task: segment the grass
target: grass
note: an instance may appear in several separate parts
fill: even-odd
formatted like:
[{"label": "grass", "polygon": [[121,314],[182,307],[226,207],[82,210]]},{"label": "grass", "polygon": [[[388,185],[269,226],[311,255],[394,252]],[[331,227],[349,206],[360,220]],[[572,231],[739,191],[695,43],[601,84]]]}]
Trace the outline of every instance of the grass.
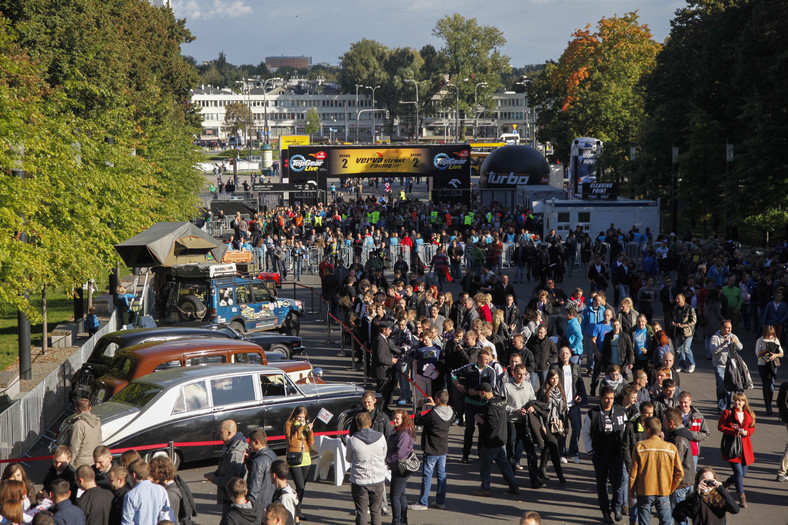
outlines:
[{"label": "grass", "polygon": [[[17,312],[6,307],[0,310],[0,370],[4,370],[18,359],[18,321]],[[62,292],[49,291],[47,295],[47,312],[48,328],[51,332],[57,324],[73,321],[74,313],[73,299],[68,297]],[[31,323],[31,346],[42,346],[42,322]],[[31,297],[31,304],[40,314],[42,305],[41,296]]]}]

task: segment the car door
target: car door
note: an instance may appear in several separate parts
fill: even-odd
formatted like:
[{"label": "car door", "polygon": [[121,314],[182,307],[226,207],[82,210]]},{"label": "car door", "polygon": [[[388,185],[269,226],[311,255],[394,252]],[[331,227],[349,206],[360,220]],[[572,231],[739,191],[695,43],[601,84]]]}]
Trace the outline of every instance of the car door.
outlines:
[{"label": "car door", "polygon": [[278,323],[276,313],[276,298],[272,296],[267,286],[262,282],[253,282],[250,286],[253,293],[253,303],[255,324],[254,328],[259,329],[274,328]]},{"label": "car door", "polygon": [[[209,378],[208,385],[212,402],[214,436],[219,436],[219,429],[223,421],[230,419],[236,422],[239,431],[246,435],[254,429],[259,427],[262,419],[262,410],[259,399],[259,387],[255,385],[255,374],[244,374]],[[221,444],[217,450],[221,451]]]},{"label": "car door", "polygon": [[[209,441],[217,439],[216,435],[213,431],[213,414],[207,385],[205,380],[199,380],[182,385],[178,396],[172,407],[170,414],[162,413],[159,417],[170,422],[156,429],[157,437],[152,436],[153,442],[162,441],[162,437],[166,436],[166,441],[185,442]],[[184,461],[191,461],[215,457],[213,447],[200,446],[198,447],[185,447],[181,449]]]},{"label": "car door", "polygon": [[[264,429],[269,436],[280,436],[284,434],[284,425],[295,407],[305,403],[305,397],[292,381],[282,372],[263,372],[258,375],[259,385],[262,396],[263,416],[262,421]],[[282,448],[287,444],[282,440],[276,440],[271,443],[272,448]],[[309,413],[312,418],[313,414]]]}]

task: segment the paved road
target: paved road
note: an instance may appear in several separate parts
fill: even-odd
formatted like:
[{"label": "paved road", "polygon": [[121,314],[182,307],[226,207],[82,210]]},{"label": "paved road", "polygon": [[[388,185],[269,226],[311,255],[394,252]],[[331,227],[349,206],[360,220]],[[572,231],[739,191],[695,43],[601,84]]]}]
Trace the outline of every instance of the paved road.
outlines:
[{"label": "paved road", "polygon": [[[493,497],[480,499],[471,496],[479,486],[478,462],[473,457],[469,465],[459,463],[462,436],[460,427],[453,427],[450,435],[449,492],[446,510],[432,510],[410,513],[409,524],[453,525],[469,522],[469,515],[493,523],[518,523],[518,517],[526,510],[537,510],[548,523],[598,523],[601,517],[597,507],[592,468],[586,456],[582,455],[582,463],[564,465],[568,484],[560,490],[556,481],[541,490],[523,489],[520,495],[514,496],[504,493],[506,488],[497,472],[493,476]],[[776,416],[765,418],[756,371],[753,378],[757,388],[748,392],[757,415],[757,431],[753,438],[757,462],[751,467],[745,482],[749,508],[728,519],[730,524],[759,523],[787,523],[788,483],[775,483],[776,470],[786,443],[786,430]],[[700,464],[714,466],[720,475],[727,477],[731,470],[721,460],[718,449],[720,437],[715,425],[714,378],[709,361],[703,359],[702,341],[696,340],[694,346],[696,356],[700,357],[697,370],[693,375],[682,374],[682,387],[692,392],[696,405],[709,420],[712,431],[711,438],[703,444]],[[330,381],[362,381],[360,372],[351,370],[349,360],[336,357],[339,338],[335,332],[328,343],[325,324],[315,323],[317,315],[308,315],[302,326],[302,335],[312,363],[325,369]],[[308,483],[303,511],[312,522],[340,525],[354,522],[349,484],[338,487],[326,481]],[[196,522],[205,525],[219,524],[219,515],[214,496],[214,486],[202,481],[203,474],[212,470],[215,464],[187,465],[180,473],[196,496],[200,515]],[[755,362],[752,352],[755,339],[752,334],[739,334],[745,344],[744,356],[754,371]],[[576,271],[574,278],[566,280],[561,286],[567,292],[581,285],[587,290],[587,285]],[[31,478],[36,481],[43,479],[46,463],[31,464]],[[414,502],[418,494],[419,480],[412,476],[407,489],[409,501]],[[312,309],[309,290],[297,288],[296,297],[305,301],[307,311]],[[515,284],[519,298],[530,297],[532,284]],[[304,276],[301,284],[318,286],[317,276]],[[285,284],[281,296],[293,297],[293,284]],[[519,473],[523,486],[528,486],[527,473]],[[459,286],[451,285],[453,292],[459,291]]]}]

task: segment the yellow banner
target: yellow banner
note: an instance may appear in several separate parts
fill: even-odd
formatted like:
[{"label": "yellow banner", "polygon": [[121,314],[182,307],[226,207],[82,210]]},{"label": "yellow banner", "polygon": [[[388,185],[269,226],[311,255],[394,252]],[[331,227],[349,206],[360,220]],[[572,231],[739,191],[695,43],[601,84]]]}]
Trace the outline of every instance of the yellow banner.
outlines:
[{"label": "yellow banner", "polygon": [[309,145],[309,135],[284,135],[279,137],[280,150],[286,150],[290,145],[294,145],[303,146]]},{"label": "yellow banner", "polygon": [[357,174],[388,174],[392,173],[421,175],[433,170],[432,161],[428,148],[411,148],[406,149],[390,148],[363,148],[333,149],[329,151],[332,174],[341,177]]}]

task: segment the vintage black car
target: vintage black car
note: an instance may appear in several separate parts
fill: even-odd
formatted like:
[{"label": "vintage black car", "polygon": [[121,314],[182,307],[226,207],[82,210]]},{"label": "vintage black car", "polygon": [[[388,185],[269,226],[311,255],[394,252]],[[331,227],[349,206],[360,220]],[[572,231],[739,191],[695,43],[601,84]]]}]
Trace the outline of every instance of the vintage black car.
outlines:
[{"label": "vintage black car", "polygon": [[[288,417],[297,405],[306,405],[315,432],[343,430],[359,410],[363,388],[348,383],[296,384],[279,368],[261,365],[206,365],[159,371],[131,382],[109,401],[93,408],[92,413],[102,420],[103,443],[113,449],[173,442],[177,463],[218,457],[221,445],[186,446],[185,443],[217,440],[220,423],[228,418],[237,422],[239,431],[246,435],[255,428],[263,427],[269,436],[281,435]],[[74,416],[70,416],[60,427],[56,444],[67,443]],[[270,440],[269,445],[275,449],[282,449],[287,444],[281,440]],[[165,452],[163,447],[142,452],[151,455]]]},{"label": "vintage black car", "polygon": [[283,360],[302,354],[304,350],[301,337],[270,332],[264,333],[241,334],[224,323],[190,327],[174,326],[146,328],[116,331],[100,338],[88,359],[74,375],[71,382],[71,399],[89,397],[94,381],[106,373],[118,350],[139,344],[184,339],[224,338],[250,341],[262,347],[272,361],[279,355]]}]

